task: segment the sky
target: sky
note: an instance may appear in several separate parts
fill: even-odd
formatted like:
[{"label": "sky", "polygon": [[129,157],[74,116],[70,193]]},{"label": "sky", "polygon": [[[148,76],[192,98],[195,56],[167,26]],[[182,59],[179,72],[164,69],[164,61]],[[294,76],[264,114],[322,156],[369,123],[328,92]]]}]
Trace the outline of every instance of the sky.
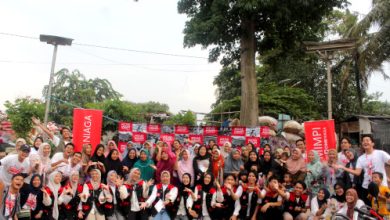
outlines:
[{"label": "sky", "polygon": [[[208,50],[200,47],[188,48],[183,47],[183,30],[187,17],[177,13],[177,0],[143,0],[136,2],[129,0],[117,0],[113,1],[97,0],[70,0],[66,1],[50,0],[21,1],[3,0],[0,4],[0,33],[0,110],[6,109],[3,105],[6,100],[14,101],[18,97],[30,96],[36,98],[42,98],[42,89],[44,85],[48,84],[53,50],[53,46],[43,43],[38,40],[40,34],[55,35],[74,39],[75,44],[90,44],[134,50],[149,51],[179,55],[181,56],[167,56],[148,53],[139,53],[128,51],[112,50],[76,45],[59,47],[57,57],[55,72],[65,67],[71,71],[77,69],[88,78],[106,78],[112,83],[114,89],[124,95],[123,99],[135,102],[155,101],[168,104],[172,112],[189,109],[196,112],[209,112],[211,104],[215,101],[215,87],[212,82],[222,66],[218,63],[207,63]],[[390,100],[390,81],[384,81],[382,77],[375,76],[370,79],[369,92],[383,91],[382,100]],[[350,9],[364,14],[370,10],[370,1],[353,0]],[[7,35],[3,33],[30,36],[37,39],[24,38]],[[385,70],[390,75],[390,65],[386,65]]]}]

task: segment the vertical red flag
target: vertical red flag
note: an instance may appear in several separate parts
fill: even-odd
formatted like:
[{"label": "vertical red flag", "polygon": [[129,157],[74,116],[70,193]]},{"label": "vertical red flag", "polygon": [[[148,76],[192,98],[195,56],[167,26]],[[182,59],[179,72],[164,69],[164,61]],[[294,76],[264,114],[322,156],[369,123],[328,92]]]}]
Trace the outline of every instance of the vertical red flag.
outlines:
[{"label": "vertical red flag", "polygon": [[92,146],[93,152],[97,144],[99,144],[101,139],[102,121],[103,111],[99,110],[87,109],[83,109],[75,108],[73,111],[73,142],[75,146],[75,152],[81,152],[83,144],[90,143]]},{"label": "vertical red flag", "polygon": [[312,150],[316,150],[322,161],[327,160],[328,158],[328,151],[331,149],[336,149],[336,142],[335,133],[334,120],[321,120],[319,121],[313,121],[305,122],[304,124],[306,144],[306,151],[309,152]]}]

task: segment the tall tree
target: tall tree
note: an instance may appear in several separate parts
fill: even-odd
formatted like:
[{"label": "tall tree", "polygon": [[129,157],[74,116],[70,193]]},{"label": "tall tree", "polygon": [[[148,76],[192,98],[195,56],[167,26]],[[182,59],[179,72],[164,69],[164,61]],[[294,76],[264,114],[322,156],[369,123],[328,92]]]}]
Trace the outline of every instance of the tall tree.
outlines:
[{"label": "tall tree", "polygon": [[[50,113],[50,118],[58,123],[70,126],[72,123],[72,112],[74,107],[85,107],[87,103],[93,103],[102,102],[106,100],[114,100],[119,99],[122,95],[113,89],[111,83],[107,80],[98,78],[92,79],[88,79],[81,73],[77,69],[71,72],[67,69],[63,69],[56,73],[55,73],[53,86],[52,89],[52,99],[55,104],[51,105]],[[43,88],[43,96],[46,97],[48,85]]]},{"label": "tall tree", "polygon": [[[296,80],[302,78],[293,78],[296,76],[294,70],[298,70],[298,67],[293,68],[293,65],[290,71],[294,72],[289,76],[293,79],[291,83],[286,84],[278,83],[278,80],[273,80],[269,78],[265,79],[262,75],[266,72],[270,72],[270,69],[263,67],[257,68],[258,90],[259,106],[262,115],[268,115],[276,117],[281,113],[288,114],[301,121],[308,120],[320,117],[319,108],[320,107],[313,97],[308,92],[301,88],[297,88],[297,84],[302,83]],[[233,66],[225,67],[215,79],[213,84],[217,86],[217,100],[213,107],[212,113],[239,111],[241,98],[239,89],[240,85],[240,74],[238,69]],[[211,115],[212,122],[221,120],[220,115]],[[230,115],[224,115],[223,120],[238,116],[237,114],[232,114]],[[299,70],[303,70],[306,67],[299,67]],[[278,70],[277,75],[283,75]],[[304,66],[301,62],[299,66]]]},{"label": "tall tree", "polygon": [[273,0],[269,1],[253,0],[179,0],[178,5],[179,13],[185,13],[189,17],[184,30],[185,35],[184,40],[184,46],[191,47],[199,44],[204,47],[215,46],[210,50],[209,61],[215,61],[223,54],[222,64],[227,65],[235,63],[240,67],[241,81],[241,94],[240,117],[242,125],[252,126],[257,124],[258,110],[258,101],[257,82],[255,70],[255,57],[257,52],[262,52],[260,48],[271,48],[282,43],[282,48],[287,49],[296,46],[296,42],[305,39],[309,37],[313,38],[323,17],[332,11],[333,7],[341,7],[345,0],[311,0],[281,1]]}]

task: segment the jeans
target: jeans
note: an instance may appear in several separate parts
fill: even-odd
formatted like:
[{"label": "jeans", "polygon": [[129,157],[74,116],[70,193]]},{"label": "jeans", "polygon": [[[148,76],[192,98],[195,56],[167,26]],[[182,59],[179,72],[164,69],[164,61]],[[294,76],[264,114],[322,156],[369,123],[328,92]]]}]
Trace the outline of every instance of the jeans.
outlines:
[{"label": "jeans", "polygon": [[154,218],[152,219],[155,220],[171,220],[171,219],[166,210],[164,209],[162,210],[156,214]]}]

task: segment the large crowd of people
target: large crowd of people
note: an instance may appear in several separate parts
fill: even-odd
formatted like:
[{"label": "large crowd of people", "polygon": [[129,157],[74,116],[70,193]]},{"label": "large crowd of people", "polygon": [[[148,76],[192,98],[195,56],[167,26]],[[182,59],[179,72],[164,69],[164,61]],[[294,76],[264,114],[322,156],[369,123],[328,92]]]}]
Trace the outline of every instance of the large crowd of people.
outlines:
[{"label": "large crowd of people", "polygon": [[151,143],[146,141],[141,149],[136,149],[130,141],[122,154],[114,141],[94,146],[85,143],[81,152],[75,152],[70,130],[64,127],[61,132],[61,138],[49,133],[50,144],[40,137],[36,137],[31,147],[24,139],[16,139],[15,150],[0,160],[0,181],[1,185],[0,220],[31,219],[55,220],[76,219],[98,220],[169,219],[185,220],[189,219],[246,220],[264,219],[305,220],[329,219],[337,213],[343,214],[349,219],[359,219],[356,209],[365,205],[370,206],[385,219],[390,219],[390,191],[387,185],[388,179],[386,175],[385,165],[390,163],[390,155],[386,152],[374,148],[374,140],[369,134],[361,137],[362,153],[352,147],[349,138],[342,138],[340,144],[341,151],[329,150],[327,161],[321,161],[316,151],[306,152],[305,140],[298,140],[293,148],[288,146],[262,146],[260,150],[250,143],[240,149],[234,148],[228,141],[221,147],[210,141],[207,145],[195,143],[184,146],[176,139],[172,145],[164,142]]}]

